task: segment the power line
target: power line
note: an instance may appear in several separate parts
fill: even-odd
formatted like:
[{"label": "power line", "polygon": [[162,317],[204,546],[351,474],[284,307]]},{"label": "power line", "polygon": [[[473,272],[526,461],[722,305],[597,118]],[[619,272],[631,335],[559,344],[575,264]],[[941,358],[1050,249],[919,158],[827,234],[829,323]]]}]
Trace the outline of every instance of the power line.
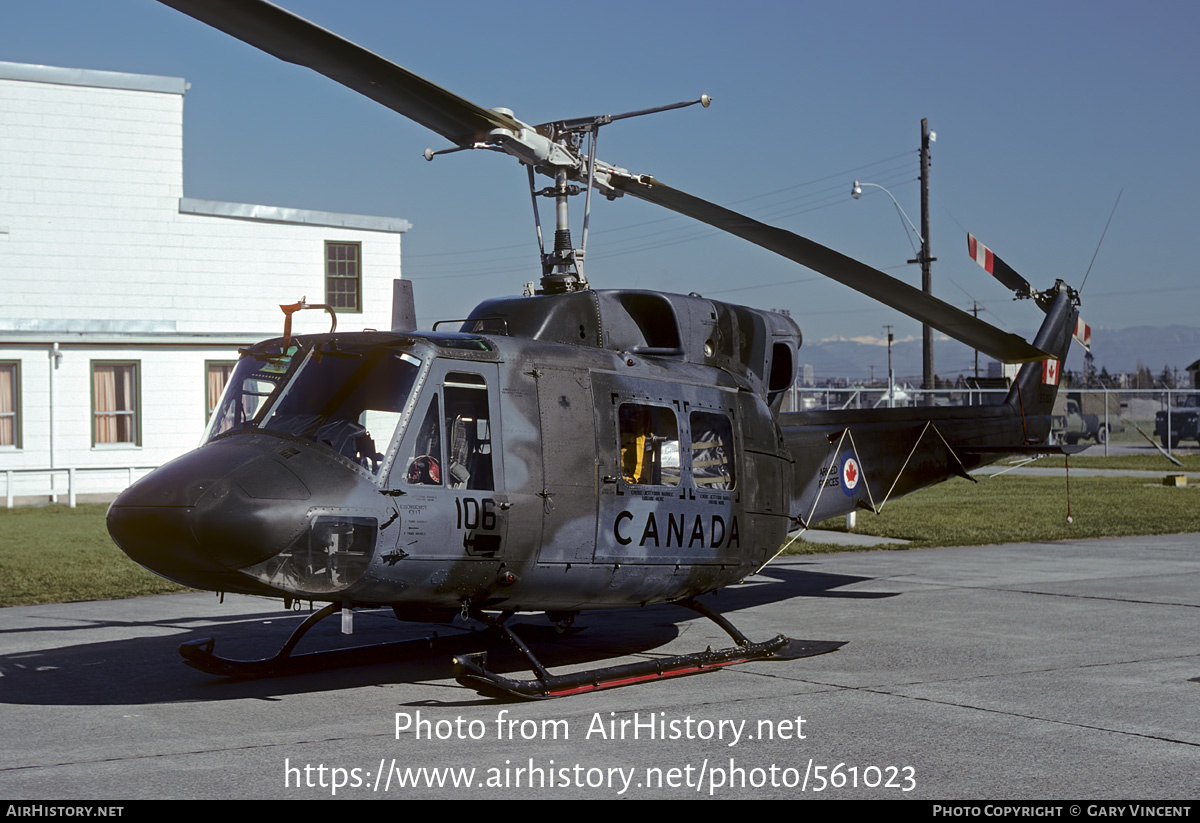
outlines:
[{"label": "power line", "polygon": [[[860,172],[910,155],[914,152],[908,151],[872,162],[777,189],[753,195],[729,202],[729,205],[736,205],[806,187],[837,178],[843,178],[856,172]],[[413,254],[406,254],[404,259],[421,259],[490,253],[525,247],[526,243],[450,251]],[[681,217],[674,215],[669,215],[661,218],[592,231],[596,235],[623,232],[669,221],[679,221]],[[814,196],[818,193],[811,193],[790,200],[800,200]],[[881,173],[890,174],[893,169],[885,169]],[[667,233],[679,229],[668,229]],[[644,236],[653,236],[657,233]],[[780,203],[790,202],[785,200]]]}]

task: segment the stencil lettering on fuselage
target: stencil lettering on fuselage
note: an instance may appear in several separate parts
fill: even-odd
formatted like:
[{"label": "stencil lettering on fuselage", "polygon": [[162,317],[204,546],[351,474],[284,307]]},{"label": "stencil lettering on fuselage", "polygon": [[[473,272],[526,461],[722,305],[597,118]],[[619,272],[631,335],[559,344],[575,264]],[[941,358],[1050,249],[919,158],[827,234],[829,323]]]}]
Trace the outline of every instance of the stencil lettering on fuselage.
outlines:
[{"label": "stencil lettering on fuselage", "polygon": [[736,555],[741,547],[741,523],[728,494],[693,490],[665,492],[660,488],[625,487],[622,494],[602,494],[600,502],[600,520],[597,537],[596,560],[632,563],[706,563],[727,561]]}]

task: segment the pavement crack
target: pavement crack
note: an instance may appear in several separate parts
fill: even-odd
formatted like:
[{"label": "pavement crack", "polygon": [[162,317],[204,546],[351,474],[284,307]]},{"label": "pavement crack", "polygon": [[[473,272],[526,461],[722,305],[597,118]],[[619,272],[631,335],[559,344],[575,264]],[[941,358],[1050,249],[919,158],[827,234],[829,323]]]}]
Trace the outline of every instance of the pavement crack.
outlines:
[{"label": "pavement crack", "polygon": [[334,743],[373,738],[390,738],[386,733],[363,736],[297,740],[274,743],[191,749],[187,750],[84,759],[0,767],[0,773],[25,771],[38,769],[104,763],[132,762],[195,755],[215,754],[228,752],[249,751],[318,744]]},{"label": "pavement crack", "polygon": [[1091,724],[1067,720],[1062,720],[962,703],[901,694],[883,689],[862,688],[853,690],[890,696],[908,700],[977,711],[985,713],[1031,720],[1082,729],[1105,732],[1124,736],[1179,744],[1200,749],[1200,742],[1196,742],[1147,733],[1117,729]]},{"label": "pavement crack", "polygon": [[915,579],[905,575],[876,578],[880,581],[893,581],[909,583],[918,583],[924,586],[975,591],[988,591],[1025,594],[1051,597],[1147,605],[1173,607],[1200,608],[1200,603],[1191,603],[1171,601],[1149,600],[1111,595],[1103,595],[1033,590],[1004,586],[957,584]]},{"label": "pavement crack", "polygon": [[1167,602],[1124,597],[1037,591],[1013,588],[983,587],[976,587],[989,590],[1038,595],[1052,596],[1073,599],[1094,600],[1145,605],[1193,608],[1200,608],[1200,603]]}]

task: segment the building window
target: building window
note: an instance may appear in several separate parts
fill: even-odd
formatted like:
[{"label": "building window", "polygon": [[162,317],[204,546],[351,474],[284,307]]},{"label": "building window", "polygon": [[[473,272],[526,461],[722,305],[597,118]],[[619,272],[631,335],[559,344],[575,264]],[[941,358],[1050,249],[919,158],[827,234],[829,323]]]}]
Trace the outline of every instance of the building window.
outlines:
[{"label": "building window", "polygon": [[19,362],[0,362],[0,447],[9,447],[20,448],[21,444],[20,420],[19,416],[20,396]]},{"label": "building window", "polygon": [[94,445],[111,444],[123,444],[140,445],[140,421],[138,417],[139,388],[138,381],[138,362],[108,362],[92,361],[93,439]]},{"label": "building window", "polygon": [[362,311],[361,302],[361,243],[327,242],[325,246],[326,270],[326,303],[338,311],[357,313]]},{"label": "building window", "polygon": [[209,420],[219,402],[225,387],[236,365],[236,361],[206,361],[205,366],[206,370],[205,393],[206,391],[205,421]]}]

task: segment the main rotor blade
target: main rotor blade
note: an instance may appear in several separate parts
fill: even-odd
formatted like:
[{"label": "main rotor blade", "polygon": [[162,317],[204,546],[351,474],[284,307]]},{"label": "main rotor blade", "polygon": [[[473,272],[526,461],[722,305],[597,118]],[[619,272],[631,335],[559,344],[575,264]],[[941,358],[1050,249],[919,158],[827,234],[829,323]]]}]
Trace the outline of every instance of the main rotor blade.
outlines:
[{"label": "main rotor blade", "polygon": [[733,211],[667,186],[646,175],[638,177],[612,174],[612,184],[633,196],[665,207],[731,233],[827,276],[939,330],[951,337],[1002,361],[1012,363],[1054,359],[1053,355],[1036,348],[1017,335],[1002,331],[953,306],[849,257],[786,230],[770,226]]},{"label": "main rotor blade", "polygon": [[460,145],[482,140],[493,128],[519,130],[520,126],[512,117],[480,107],[383,58],[378,55],[265,0],[159,0],[165,4],[283,60],[310,68],[388,107]]}]

